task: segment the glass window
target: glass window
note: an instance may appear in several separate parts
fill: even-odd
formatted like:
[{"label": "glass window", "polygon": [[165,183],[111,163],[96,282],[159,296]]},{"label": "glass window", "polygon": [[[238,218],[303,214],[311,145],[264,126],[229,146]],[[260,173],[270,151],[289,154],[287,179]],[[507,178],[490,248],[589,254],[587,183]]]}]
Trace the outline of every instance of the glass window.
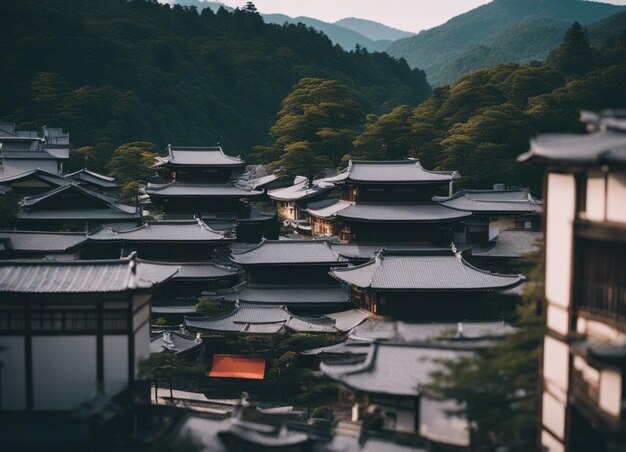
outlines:
[{"label": "glass window", "polygon": [[123,311],[105,311],[103,314],[103,329],[110,331],[123,331],[127,329],[127,313]]}]

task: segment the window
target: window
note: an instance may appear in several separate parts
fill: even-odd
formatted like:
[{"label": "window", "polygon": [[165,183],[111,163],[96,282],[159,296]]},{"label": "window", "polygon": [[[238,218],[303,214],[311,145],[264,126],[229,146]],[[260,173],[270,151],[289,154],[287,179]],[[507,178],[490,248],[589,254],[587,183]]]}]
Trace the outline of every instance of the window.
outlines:
[{"label": "window", "polygon": [[0,312],[0,332],[15,332],[24,330],[24,313],[21,311],[8,311],[6,312]]},{"label": "window", "polygon": [[127,313],[124,311],[105,311],[103,314],[103,329],[107,331],[125,331],[128,326],[127,317]]},{"label": "window", "polygon": [[48,332],[76,332],[95,331],[97,327],[96,311],[36,311],[31,313],[31,330],[37,332],[37,331]]}]

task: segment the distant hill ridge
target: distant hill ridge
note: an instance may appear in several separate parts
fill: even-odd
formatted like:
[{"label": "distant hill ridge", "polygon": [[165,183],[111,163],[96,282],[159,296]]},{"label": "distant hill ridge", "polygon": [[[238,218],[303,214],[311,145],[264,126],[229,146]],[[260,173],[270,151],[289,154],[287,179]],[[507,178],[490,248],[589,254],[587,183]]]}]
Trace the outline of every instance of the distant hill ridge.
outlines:
[{"label": "distant hill ridge", "polygon": [[387,52],[392,56],[405,58],[411,67],[418,67],[426,71],[430,84],[440,86],[451,82],[459,76],[478,68],[506,62],[525,62],[535,59],[543,59],[561,40],[564,32],[571,23],[577,21],[584,25],[590,24],[622,11],[626,11],[626,7],[596,2],[576,0],[494,0],[494,1],[451,19],[443,25],[421,32],[414,36],[397,40],[388,47]]},{"label": "distant hill ridge", "polygon": [[383,40],[394,41],[400,39],[409,37],[415,35],[413,33],[395,28],[370,20],[352,17],[348,17],[334,22],[334,25],[338,25],[361,34],[375,41]]}]

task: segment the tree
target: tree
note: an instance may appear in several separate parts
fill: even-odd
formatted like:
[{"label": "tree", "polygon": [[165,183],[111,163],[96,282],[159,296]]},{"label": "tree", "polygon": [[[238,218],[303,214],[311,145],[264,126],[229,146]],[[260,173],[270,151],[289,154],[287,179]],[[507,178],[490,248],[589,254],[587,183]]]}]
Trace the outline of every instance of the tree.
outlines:
[{"label": "tree", "polygon": [[258,11],[256,7],[253,2],[249,1],[248,1],[243,8],[244,11],[251,13],[258,13]]},{"label": "tree", "polygon": [[368,160],[395,160],[409,157],[413,153],[414,141],[411,126],[411,119],[413,112],[413,108],[403,105],[396,108],[389,113],[381,116],[372,115],[368,115],[368,122],[366,127],[362,134],[357,137],[353,144],[354,148],[353,155],[355,159]]},{"label": "tree", "polygon": [[567,30],[564,40],[561,45],[552,51],[546,62],[566,74],[583,74],[589,72],[594,65],[595,53],[589,43],[586,29],[582,27],[580,23],[576,22]]},{"label": "tree", "polygon": [[147,142],[133,142],[122,145],[116,149],[110,161],[107,165],[110,176],[115,178],[118,185],[125,187],[130,183],[145,183],[150,176],[155,172],[150,168],[158,154],[153,152],[154,144]]},{"label": "tree", "polygon": [[311,143],[306,141],[301,142],[296,142],[285,146],[281,159],[273,163],[274,167],[284,169],[288,174],[295,175],[304,175],[311,178],[325,168],[332,166],[332,162],[327,157],[316,154]]},{"label": "tree", "polygon": [[205,316],[213,316],[221,314],[231,309],[232,305],[223,301],[219,300],[211,299],[208,297],[204,296],[198,298],[197,303],[195,309],[198,314]]}]

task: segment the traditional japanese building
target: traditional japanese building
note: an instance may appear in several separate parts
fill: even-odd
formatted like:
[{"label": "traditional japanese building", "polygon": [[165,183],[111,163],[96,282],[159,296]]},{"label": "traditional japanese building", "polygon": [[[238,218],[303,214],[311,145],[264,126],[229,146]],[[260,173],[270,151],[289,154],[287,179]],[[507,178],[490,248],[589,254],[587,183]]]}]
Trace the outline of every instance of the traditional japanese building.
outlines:
[{"label": "traditional japanese building", "polygon": [[119,188],[113,177],[109,177],[86,169],[86,168],[72,173],[65,174],[65,177],[74,181],[81,183],[81,185],[89,189],[109,194],[114,194]]},{"label": "traditional japanese building", "polygon": [[460,211],[472,213],[471,217],[463,220],[462,227],[455,231],[454,242],[460,244],[485,244],[507,229],[525,229],[538,231],[541,226],[542,202],[534,198],[528,189],[523,188],[515,189],[506,189],[503,184],[495,184],[492,190],[462,190],[449,197],[434,197],[433,200],[446,207]]},{"label": "traditional japanese building", "polygon": [[10,187],[12,195],[19,198],[41,194],[45,193],[57,188],[70,185],[73,181],[65,177],[47,171],[42,169],[33,169],[22,173],[16,173],[8,175],[0,174],[0,182],[3,186]]},{"label": "traditional japanese building", "polygon": [[309,204],[324,199],[334,188],[334,184],[326,182],[322,179],[311,180],[304,176],[296,176],[292,185],[285,187],[268,191],[268,195],[275,203],[279,218],[291,222],[297,226],[303,227],[308,230],[309,226],[309,222],[307,221],[306,210]]},{"label": "traditional japanese building", "polygon": [[325,236],[338,236],[342,242],[380,242],[449,243],[453,240],[454,227],[463,219],[469,217],[471,213],[448,208],[432,201],[432,197],[452,192],[454,181],[461,177],[456,171],[429,171],[424,169],[418,160],[409,159],[396,161],[350,161],[349,166],[337,176],[324,179],[326,183],[332,183],[341,189],[341,199],[330,205],[314,206],[308,209],[314,234]]},{"label": "traditional japanese building", "polygon": [[404,320],[425,320],[452,321],[500,318],[506,307],[500,299],[489,295],[520,285],[524,279],[521,275],[502,275],[479,269],[471,265],[458,253],[435,251],[430,252],[421,250],[383,250],[377,254],[375,258],[364,264],[351,267],[333,269],[330,274],[339,281],[350,285],[352,302],[357,306],[377,314],[390,316]]},{"label": "traditional japanese building", "polygon": [[166,353],[175,354],[173,355],[188,354],[197,351],[202,344],[202,340],[199,335],[193,336],[185,335],[178,332],[165,331],[150,338],[150,354]]},{"label": "traditional japanese building", "polygon": [[140,263],[132,256],[123,260],[58,262],[48,261],[0,261],[0,345],[2,349],[1,410],[6,411],[63,411],[72,410],[99,394],[115,395],[137,381],[139,363],[149,356],[149,326],[151,294],[154,289],[173,275],[177,271]]},{"label": "traditional japanese building", "polygon": [[541,242],[543,235],[541,231],[530,230],[526,229],[507,229],[502,231],[490,242],[483,247],[473,247],[467,261],[480,268],[487,269],[491,271],[508,273],[515,272],[525,273],[530,263],[526,258],[531,253],[539,251]]},{"label": "traditional japanese building", "polygon": [[195,217],[200,217],[209,224],[219,224],[220,228],[230,227],[237,228],[237,240],[254,243],[260,240],[273,216],[259,211],[249,201],[264,194],[263,190],[253,190],[245,184],[237,183],[238,173],[243,172],[245,163],[240,158],[226,155],[219,146],[211,147],[185,147],[168,145],[166,157],[158,157],[153,167],[165,183],[159,184],[150,183],[140,190],[140,199],[143,204],[149,207],[153,216],[166,218]]},{"label": "traditional japanese building", "polygon": [[586,135],[567,134],[541,135],[531,141],[530,151],[518,158],[546,166],[545,187],[545,321],[547,329],[543,344],[543,361],[540,367],[542,391],[541,416],[541,448],[553,452],[569,450],[623,450],[626,446],[626,295],[626,114],[609,111],[599,114],[583,113],[581,118],[591,132]]},{"label": "traditional japanese building", "polygon": [[88,189],[72,182],[41,194],[24,198],[19,204],[20,209],[17,215],[17,224],[20,229],[33,230],[69,230],[84,231],[94,229],[101,225],[108,223],[123,223],[136,226],[141,218],[139,208],[119,203],[116,198]]},{"label": "traditional japanese building", "polygon": [[22,258],[35,259],[52,258],[56,260],[73,260],[79,257],[81,248],[87,242],[87,235],[83,232],[58,232],[36,231],[0,230],[0,259],[15,259]]},{"label": "traditional japanese building", "polygon": [[41,133],[34,131],[17,131],[14,123],[0,123],[0,153],[1,169],[0,174],[3,178],[37,169],[58,175],[62,174],[62,163],[69,158],[69,134],[64,132],[59,128],[53,128],[43,127]]},{"label": "traditional japanese building", "polygon": [[260,244],[252,248],[233,250],[230,259],[237,264],[242,266],[246,274],[246,283],[238,288],[234,297],[241,302],[255,303],[269,305],[285,305],[292,309],[308,311],[315,310],[330,312],[351,308],[348,289],[330,277],[328,273],[331,268],[345,266],[349,263],[337,253],[328,241],[286,240],[271,241],[263,240]]}]

